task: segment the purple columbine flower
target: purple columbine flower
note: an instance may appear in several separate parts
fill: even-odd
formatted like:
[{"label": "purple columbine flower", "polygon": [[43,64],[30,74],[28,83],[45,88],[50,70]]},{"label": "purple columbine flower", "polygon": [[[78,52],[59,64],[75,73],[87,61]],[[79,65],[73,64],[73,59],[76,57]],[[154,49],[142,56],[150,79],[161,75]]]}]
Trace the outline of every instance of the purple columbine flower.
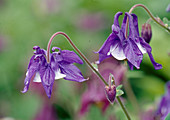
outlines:
[{"label": "purple columbine flower", "polygon": [[168,83],[167,81],[166,88],[166,93],[162,98],[158,107],[157,111],[155,115],[156,118],[161,118],[159,119],[164,120],[166,117],[170,112],[170,80]]},{"label": "purple columbine flower", "polygon": [[[42,82],[43,86],[48,97],[50,98],[51,96],[53,84],[55,79],[58,79],[63,78],[67,80],[79,82],[82,82],[86,80],[82,75],[80,71],[73,63],[76,63],[83,64],[83,62],[77,55],[77,54],[72,51],[66,50],[61,50],[61,49],[57,47],[53,47],[52,49],[53,53],[51,54],[50,55],[50,62],[48,63],[46,59],[47,54],[45,50],[40,48],[39,46],[34,46],[33,49],[35,50],[34,54],[30,60],[28,67],[24,84],[25,84],[25,86],[22,92],[23,93],[27,92],[28,88],[29,88],[30,80],[33,79],[33,82]],[[57,52],[55,52],[56,49],[60,50]]]},{"label": "purple columbine flower", "polygon": [[[118,19],[121,14],[122,16],[122,12],[118,12],[114,17],[114,22],[112,26],[112,32],[107,39],[103,45],[97,53],[99,53],[99,62],[100,62],[107,58],[112,56],[118,60],[123,60],[127,59],[131,70],[133,70],[133,66],[134,66],[138,69],[140,68],[140,64],[143,58],[143,54],[148,53],[148,54],[153,65],[156,70],[161,69],[162,67],[162,65],[155,62],[155,61],[151,53],[152,49],[149,44],[145,42],[145,40],[141,37],[139,36],[138,23],[137,16],[134,14],[130,14],[126,12],[121,26],[120,28]],[[129,34],[127,38],[125,36],[126,26],[127,16],[129,19]]]}]

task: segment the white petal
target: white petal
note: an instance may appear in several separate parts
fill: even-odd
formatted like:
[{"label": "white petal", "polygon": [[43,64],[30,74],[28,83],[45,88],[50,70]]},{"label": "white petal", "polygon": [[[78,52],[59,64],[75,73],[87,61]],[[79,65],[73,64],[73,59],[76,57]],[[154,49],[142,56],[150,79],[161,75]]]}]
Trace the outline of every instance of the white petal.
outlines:
[{"label": "white petal", "polygon": [[118,60],[122,60],[126,59],[125,55],[123,51],[122,47],[120,47],[118,43],[116,44],[113,46],[113,44],[110,48],[110,50],[107,54],[107,55],[111,55],[110,54],[115,58]]},{"label": "white petal", "polygon": [[142,53],[143,54],[145,54],[146,53],[146,49],[143,47],[142,46],[140,43],[141,42],[136,42],[137,45],[139,49]]},{"label": "white petal", "polygon": [[61,73],[60,69],[59,68],[56,72],[55,70],[55,79],[60,79],[66,77],[66,75]]},{"label": "white petal", "polygon": [[41,80],[39,72],[38,71],[35,75],[35,76],[33,80],[33,82],[41,82]]}]

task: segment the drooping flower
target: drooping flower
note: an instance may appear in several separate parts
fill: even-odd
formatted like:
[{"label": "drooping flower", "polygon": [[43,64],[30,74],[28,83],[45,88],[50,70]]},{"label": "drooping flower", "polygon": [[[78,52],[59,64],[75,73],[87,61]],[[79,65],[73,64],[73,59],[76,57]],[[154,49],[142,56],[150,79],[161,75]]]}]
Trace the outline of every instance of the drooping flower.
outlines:
[{"label": "drooping flower", "polygon": [[169,113],[170,115],[170,80],[168,83],[167,81],[166,88],[166,93],[162,98],[159,104],[157,111],[155,115],[156,118],[161,118],[159,119],[164,120]]},{"label": "drooping flower", "polygon": [[[81,100],[81,104],[80,115],[82,115],[87,112],[92,104],[95,105],[99,106],[99,107],[102,111],[103,112],[107,109],[110,103],[107,98],[105,92],[105,86],[103,82],[93,73],[92,74],[87,82],[87,89],[83,94]],[[98,65],[98,70],[105,79],[107,83],[110,75],[110,73],[114,75],[115,80],[115,84],[118,85],[121,83],[124,77],[126,71],[126,67],[120,64],[120,62],[115,59],[116,58],[111,57],[104,60],[99,64]],[[114,96],[111,97],[114,98]],[[112,66],[114,67],[109,67]]]},{"label": "drooping flower", "polygon": [[[130,14],[126,12],[122,23],[121,27],[120,27],[118,19],[121,14],[122,16],[122,12],[118,12],[115,16],[114,18],[114,22],[112,26],[112,32],[107,39],[103,45],[97,53],[99,53],[99,62],[100,62],[107,58],[112,56],[118,60],[123,60],[127,59],[130,69],[133,70],[133,66],[134,66],[138,69],[140,68],[140,64],[143,58],[143,54],[148,53],[148,54],[153,65],[156,70],[163,68],[162,67],[162,65],[155,62],[155,61],[151,53],[152,49],[149,44],[145,42],[145,40],[141,37],[139,36],[138,23],[137,16],[134,14]],[[126,39],[125,35],[126,27],[126,26],[127,16],[129,19],[129,34]]]},{"label": "drooping flower", "polygon": [[[34,46],[33,49],[35,50],[34,54],[30,60],[28,67],[24,84],[25,84],[25,86],[22,92],[23,93],[27,92],[29,87],[30,81],[33,77],[33,82],[42,82],[42,84],[48,97],[50,98],[51,96],[53,84],[55,79],[59,79],[63,78],[67,80],[79,82],[82,82],[86,80],[82,75],[80,71],[73,63],[76,63],[83,64],[83,62],[77,55],[77,54],[72,51],[66,50],[61,50],[61,49],[57,47],[53,47],[52,49],[53,53],[51,54],[50,55],[50,62],[48,63],[46,59],[46,52],[44,49],[40,49],[40,47],[38,46]],[[55,52],[56,49],[60,50],[58,51],[60,52]]]}]

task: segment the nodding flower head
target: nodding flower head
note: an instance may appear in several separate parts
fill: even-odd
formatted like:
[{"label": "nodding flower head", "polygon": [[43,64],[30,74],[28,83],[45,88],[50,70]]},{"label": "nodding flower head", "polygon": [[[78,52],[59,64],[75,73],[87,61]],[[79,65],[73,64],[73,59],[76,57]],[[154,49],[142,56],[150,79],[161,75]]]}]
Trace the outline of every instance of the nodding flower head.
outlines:
[{"label": "nodding flower head", "polygon": [[144,40],[148,43],[150,42],[152,35],[151,25],[147,23],[144,23],[142,26],[141,35]]},{"label": "nodding flower head", "polygon": [[[150,45],[141,37],[139,35],[138,24],[138,20],[136,15],[134,14],[130,14],[126,12],[122,23],[121,27],[120,27],[118,19],[121,14],[122,16],[122,12],[118,12],[114,17],[114,22],[112,26],[112,32],[107,39],[103,45],[97,53],[99,53],[99,62],[100,62],[107,58],[112,56],[118,60],[125,60],[127,59],[131,70],[133,70],[133,66],[134,66],[138,69],[140,68],[140,64],[143,58],[143,54],[148,53],[149,56],[152,63],[156,70],[161,69],[162,67],[162,65],[155,62],[155,61],[151,53],[152,49]],[[129,20],[129,34],[126,38],[126,28],[127,16]]]},{"label": "nodding flower head", "polygon": [[[47,55],[47,54],[46,50],[42,49],[41,50],[39,46],[34,46],[33,49],[35,50],[33,55],[30,60],[26,74],[25,83],[24,81],[25,86],[22,92],[23,93],[27,92],[29,87],[30,81],[32,78],[33,80],[33,82],[40,82],[42,83],[46,93],[49,98],[51,97],[52,90],[53,84],[55,79],[59,79],[63,78],[66,80],[74,81],[78,82],[82,82],[86,80],[82,75],[80,71],[73,63],[76,63],[83,64],[83,62],[78,56],[75,52],[67,50],[61,50],[60,48],[56,47],[52,48],[52,52],[53,51],[50,55],[50,60],[48,63],[46,59]],[[54,50],[58,49],[59,51],[57,52]]]}]

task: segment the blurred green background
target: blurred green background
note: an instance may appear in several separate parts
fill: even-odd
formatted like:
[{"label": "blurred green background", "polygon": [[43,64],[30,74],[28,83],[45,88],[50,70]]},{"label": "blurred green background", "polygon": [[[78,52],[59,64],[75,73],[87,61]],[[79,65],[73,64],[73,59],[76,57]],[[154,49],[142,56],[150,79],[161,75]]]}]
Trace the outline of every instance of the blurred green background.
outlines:
[{"label": "blurred green background", "polygon": [[[105,0],[107,1],[101,0],[0,0],[0,118],[7,117],[11,117],[17,120],[30,120],[34,118],[41,103],[41,98],[35,94],[30,90],[24,94],[20,92],[24,86],[24,80],[29,60],[33,54],[33,46],[37,45],[42,48],[46,49],[49,38],[57,31],[62,31],[68,34],[73,41],[77,46],[87,57],[91,61],[97,60],[98,56],[92,52],[99,49],[111,32],[111,27],[115,13],[119,11],[126,12],[135,4],[140,3],[146,5],[155,16],[159,16],[162,20],[166,16],[170,21],[170,14],[165,11],[170,1],[168,0]],[[158,25],[151,21],[153,37],[150,44],[153,50],[152,52],[156,62],[163,64],[163,69],[156,71],[150,61],[148,55],[144,55],[140,70],[129,71],[127,74],[135,94],[140,104],[144,109],[151,106],[156,108],[156,104],[160,96],[164,94],[164,85],[170,78],[170,55],[167,54],[170,53],[170,35]],[[54,83],[58,86],[53,95],[53,102],[60,106],[64,111],[65,114],[70,114],[68,118],[73,119],[80,106],[80,98],[86,86],[86,83],[80,84],[80,92],[74,92],[77,90],[72,90],[75,84],[75,83],[63,80]],[[93,105],[89,112],[85,117],[90,120],[94,119],[103,120],[107,118],[103,115],[101,115],[99,109],[94,106]],[[73,50],[63,36],[57,36],[53,42],[52,46],[57,46],[63,49]],[[145,11],[141,8],[137,8],[132,12],[138,15],[140,31],[141,29],[141,25],[149,19],[149,17]],[[77,65],[81,70],[84,76],[87,78],[89,74],[89,70],[86,64],[82,65]],[[112,107],[108,110],[115,112],[120,118],[123,114],[119,107],[116,111]],[[132,106],[127,104],[131,114],[133,114]],[[123,16],[120,19],[121,22]]]}]

